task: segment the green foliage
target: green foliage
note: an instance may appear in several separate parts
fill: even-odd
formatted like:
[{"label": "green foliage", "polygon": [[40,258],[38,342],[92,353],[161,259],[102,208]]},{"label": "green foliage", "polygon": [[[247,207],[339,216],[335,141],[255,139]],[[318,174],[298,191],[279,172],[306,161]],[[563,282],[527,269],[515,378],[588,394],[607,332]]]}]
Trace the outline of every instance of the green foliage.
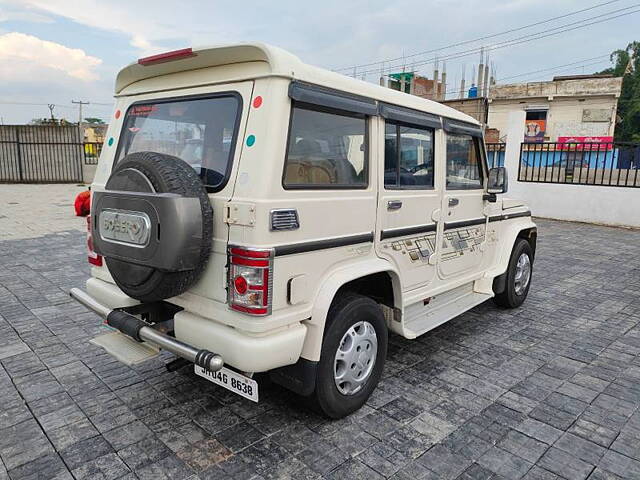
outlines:
[{"label": "green foliage", "polygon": [[104,125],[105,123],[102,119],[94,117],[85,117],[84,120],[86,122],[93,125]]},{"label": "green foliage", "polygon": [[[616,50],[611,55],[611,60],[614,64],[614,66],[598,73],[611,74],[615,76],[624,76],[623,81],[621,94],[618,105],[618,116],[621,120],[616,127],[615,137],[616,141],[625,141],[640,142],[640,41],[633,41],[623,50]],[[628,70],[630,58],[632,60],[631,71]]]},{"label": "green foliage", "polygon": [[39,118],[33,118],[29,123],[29,125],[50,126],[69,126],[74,124],[63,118],[61,119]]}]

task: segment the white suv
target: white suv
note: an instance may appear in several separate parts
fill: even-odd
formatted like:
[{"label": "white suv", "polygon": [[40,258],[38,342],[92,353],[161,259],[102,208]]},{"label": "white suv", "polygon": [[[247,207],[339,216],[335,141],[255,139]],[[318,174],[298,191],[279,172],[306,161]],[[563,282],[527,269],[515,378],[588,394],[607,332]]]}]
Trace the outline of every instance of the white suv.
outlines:
[{"label": "white suv", "polygon": [[361,407],[375,387],[384,368],[389,330],[411,340],[492,297],[500,307],[518,307],[528,295],[536,241],[536,228],[529,210],[520,202],[496,197],[506,190],[507,175],[503,168],[488,169],[481,127],[474,119],[446,106],[304,64],[285,51],[256,43],[195,50],[187,49],[144,58],[120,71],[115,85],[117,103],[94,180],[88,242],[91,273],[85,291],[74,289],[70,295],[101,315],[118,331],[99,344],[128,364],[162,348],[195,365],[196,373],[257,402],[259,385],[251,378],[255,372],[269,372],[274,381],[304,396],[313,396],[326,416],[339,418]]}]

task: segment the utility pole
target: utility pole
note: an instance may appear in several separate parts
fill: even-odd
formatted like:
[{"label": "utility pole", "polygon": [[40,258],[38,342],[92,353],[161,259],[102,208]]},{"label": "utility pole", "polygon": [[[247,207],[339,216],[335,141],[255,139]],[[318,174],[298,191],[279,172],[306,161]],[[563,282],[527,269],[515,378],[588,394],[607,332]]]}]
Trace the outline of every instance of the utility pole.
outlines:
[{"label": "utility pole", "polygon": [[82,121],[83,117],[82,112],[83,105],[87,105],[91,102],[75,101],[72,100],[71,103],[74,104],[78,104],[79,108],[78,129],[78,141],[83,143],[84,139],[84,133],[82,127]]},{"label": "utility pole", "polygon": [[50,116],[53,124],[54,121],[55,123],[54,113],[53,113],[55,106],[55,104],[47,104],[48,108],[50,111]]},{"label": "utility pole", "polygon": [[79,114],[78,125],[81,125],[83,117],[82,113],[83,105],[87,105],[91,103],[89,102],[77,101],[73,101],[72,99],[71,103],[74,104],[78,104],[79,106]]}]

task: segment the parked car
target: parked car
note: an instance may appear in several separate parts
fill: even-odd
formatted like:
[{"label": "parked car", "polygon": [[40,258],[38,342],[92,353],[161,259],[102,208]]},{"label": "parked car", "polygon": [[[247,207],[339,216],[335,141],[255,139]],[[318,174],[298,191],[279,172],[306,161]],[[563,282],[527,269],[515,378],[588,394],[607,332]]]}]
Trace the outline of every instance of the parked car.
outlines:
[{"label": "parked car", "polygon": [[[118,73],[115,90],[117,102],[92,188],[92,210],[88,240],[91,275],[84,290],[74,289],[70,295],[102,316],[117,332],[104,347],[124,362],[131,363],[160,347],[193,364],[197,374],[254,401],[259,401],[255,372],[268,372],[273,381],[301,395],[311,397],[328,417],[341,418],[362,406],[377,385],[384,368],[389,332],[414,339],[492,297],[500,307],[520,307],[528,294],[536,244],[536,227],[524,203],[497,197],[508,189],[505,168],[488,169],[481,125],[470,117],[444,105],[306,65],[284,50],[256,43],[195,50],[187,49],[141,59]],[[189,151],[188,163],[175,155]]]}]

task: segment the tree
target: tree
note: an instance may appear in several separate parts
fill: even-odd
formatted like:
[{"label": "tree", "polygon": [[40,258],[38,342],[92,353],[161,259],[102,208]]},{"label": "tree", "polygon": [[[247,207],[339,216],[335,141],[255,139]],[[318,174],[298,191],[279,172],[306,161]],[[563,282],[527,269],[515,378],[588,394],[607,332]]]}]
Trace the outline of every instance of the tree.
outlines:
[{"label": "tree", "polygon": [[105,123],[102,119],[93,117],[86,117],[85,116],[84,121],[92,125],[104,125]]},{"label": "tree", "polygon": [[614,51],[611,55],[611,60],[615,66],[598,73],[611,74],[615,76],[623,76],[622,89],[618,104],[618,115],[621,120],[616,127],[615,140],[620,141],[640,142],[640,41],[634,41],[627,45],[626,49]]},{"label": "tree", "polygon": [[59,119],[41,118],[33,118],[29,123],[30,125],[47,126],[69,126],[73,124],[67,120],[63,118]]}]

